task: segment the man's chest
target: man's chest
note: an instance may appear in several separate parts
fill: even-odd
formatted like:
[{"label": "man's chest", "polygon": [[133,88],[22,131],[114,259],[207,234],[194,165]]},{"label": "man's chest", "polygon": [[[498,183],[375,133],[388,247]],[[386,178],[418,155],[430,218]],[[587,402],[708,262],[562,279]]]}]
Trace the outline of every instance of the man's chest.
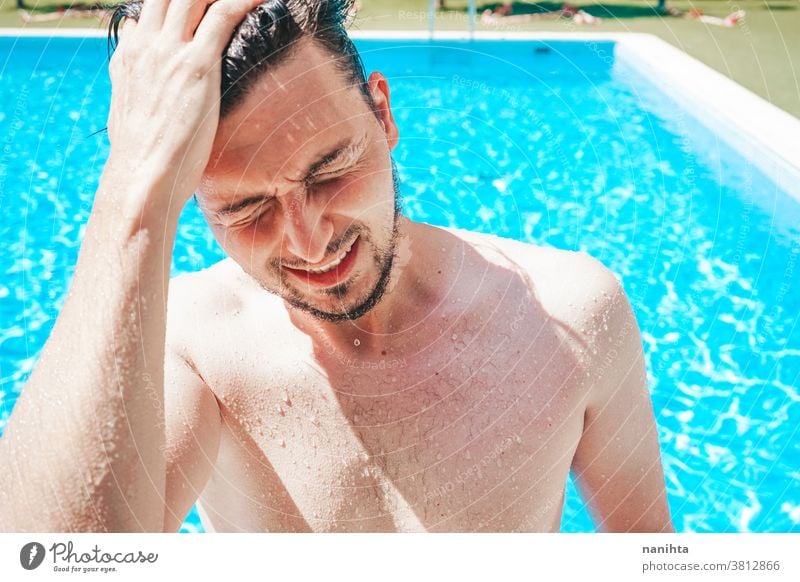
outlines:
[{"label": "man's chest", "polygon": [[523,343],[498,342],[478,349],[451,337],[452,346],[413,357],[335,358],[309,353],[283,359],[262,372],[254,362],[233,358],[246,373],[237,375],[237,382],[210,382],[219,400],[225,426],[220,455],[240,456],[244,452],[255,461],[237,472],[235,463],[226,465],[225,480],[238,480],[239,491],[281,490],[282,494],[259,498],[305,521],[312,530],[416,531],[421,530],[472,531],[480,529],[529,531],[551,527],[543,524],[559,513],[564,483],[583,423],[583,379],[573,361],[558,349],[546,354],[546,341],[533,350]]}]

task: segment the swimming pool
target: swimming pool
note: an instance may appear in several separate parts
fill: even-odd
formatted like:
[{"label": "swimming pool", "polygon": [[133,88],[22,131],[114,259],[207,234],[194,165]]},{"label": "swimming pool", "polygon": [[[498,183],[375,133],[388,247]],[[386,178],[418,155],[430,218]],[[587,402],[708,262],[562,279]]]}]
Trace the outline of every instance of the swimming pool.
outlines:
[{"label": "swimming pool", "polygon": [[[670,503],[678,531],[745,532],[800,532],[800,332],[795,328],[800,305],[800,199],[789,194],[794,182],[784,173],[771,173],[767,154],[746,158],[731,129],[666,95],[623,54],[615,40],[437,41],[363,38],[357,41],[368,69],[380,69],[389,77],[401,141],[395,155],[402,182],[404,212],[413,219],[492,233],[592,254],[619,275],[634,307],[643,335],[650,387],[658,422]],[[105,40],[98,38],[28,38],[0,37],[0,98],[5,105],[0,116],[0,202],[3,212],[0,227],[0,432],[62,306],[108,146],[104,133],[110,88],[105,65]],[[223,256],[192,202],[181,219],[173,266],[174,274],[206,267]],[[593,531],[590,519],[570,482],[562,523],[563,531]],[[194,532],[201,527],[194,512],[183,527]]]}]

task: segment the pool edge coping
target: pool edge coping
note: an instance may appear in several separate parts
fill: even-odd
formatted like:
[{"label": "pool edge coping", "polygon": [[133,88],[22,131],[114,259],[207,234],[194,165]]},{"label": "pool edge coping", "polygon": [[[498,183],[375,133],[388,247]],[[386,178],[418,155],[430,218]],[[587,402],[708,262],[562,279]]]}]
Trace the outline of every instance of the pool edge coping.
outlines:
[{"label": "pool edge coping", "polygon": [[785,111],[731,79],[665,41],[651,35],[634,33],[619,41],[615,57],[633,67],[636,71],[683,108],[701,124],[705,125],[736,151],[756,165],[794,199],[800,202],[800,140],[792,136],[800,136],[800,119]]}]

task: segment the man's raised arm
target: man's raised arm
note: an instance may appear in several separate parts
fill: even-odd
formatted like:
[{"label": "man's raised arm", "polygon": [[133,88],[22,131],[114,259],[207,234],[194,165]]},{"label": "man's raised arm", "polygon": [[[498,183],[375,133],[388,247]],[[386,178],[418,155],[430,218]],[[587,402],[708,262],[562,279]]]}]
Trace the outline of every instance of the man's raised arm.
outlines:
[{"label": "man's raised arm", "polygon": [[199,184],[209,157],[219,118],[221,56],[237,24],[259,3],[253,0],[218,0],[210,4],[188,0],[146,0],[137,24],[128,21],[110,66],[113,91],[108,125],[111,153],[102,175],[68,297],[30,378],[17,403],[0,444],[0,531],[162,531],[165,524],[164,350],[166,302],[172,249],[180,210]]}]

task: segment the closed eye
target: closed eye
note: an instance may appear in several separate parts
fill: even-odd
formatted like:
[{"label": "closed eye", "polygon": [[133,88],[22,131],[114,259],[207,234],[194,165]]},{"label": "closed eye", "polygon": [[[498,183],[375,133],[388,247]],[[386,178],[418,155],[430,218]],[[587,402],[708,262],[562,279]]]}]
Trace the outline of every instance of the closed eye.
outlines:
[{"label": "closed eye", "polygon": [[320,172],[306,179],[306,183],[307,187],[329,183],[357,169],[361,164],[363,160],[363,155],[336,169]]},{"label": "closed eye", "polygon": [[273,208],[273,200],[267,200],[257,205],[253,205],[251,211],[245,215],[239,217],[227,219],[223,218],[219,221],[221,225],[227,228],[242,228],[251,225],[259,220]]},{"label": "closed eye", "polygon": [[334,181],[346,173],[345,171],[338,171],[334,172],[327,172],[316,176],[307,181],[307,186],[310,187],[327,184]]}]

